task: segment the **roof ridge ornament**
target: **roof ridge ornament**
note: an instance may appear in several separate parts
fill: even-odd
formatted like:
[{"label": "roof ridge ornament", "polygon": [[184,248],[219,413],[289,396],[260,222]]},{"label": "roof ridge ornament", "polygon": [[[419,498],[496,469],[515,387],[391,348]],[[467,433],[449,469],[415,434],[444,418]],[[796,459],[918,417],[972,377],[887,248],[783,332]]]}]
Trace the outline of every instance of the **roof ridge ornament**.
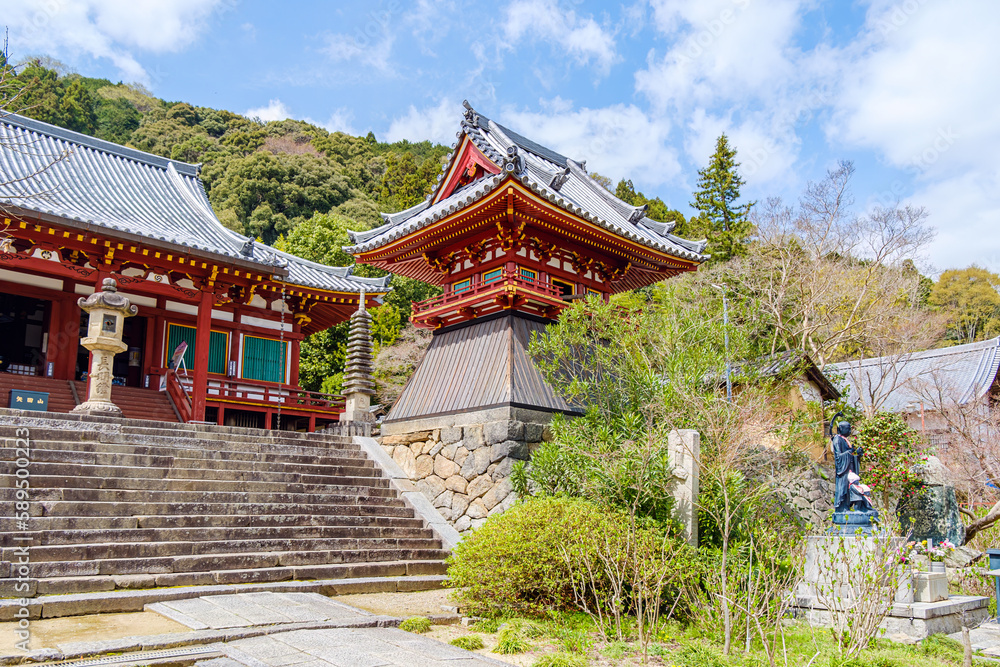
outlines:
[{"label": "roof ridge ornament", "polygon": [[570,170],[568,166],[561,171],[556,173],[551,180],[548,186],[556,191],[559,191],[568,179],[570,175]]},{"label": "roof ridge ornament", "polygon": [[649,205],[644,203],[643,205],[636,207],[629,216],[629,221],[635,223],[643,219],[648,211]]},{"label": "roof ridge ornament", "polygon": [[474,109],[468,100],[463,100],[463,105],[465,108],[464,116],[466,120],[474,126],[478,126],[479,122],[479,115]]},{"label": "roof ridge ornament", "polygon": [[243,243],[240,249],[240,254],[245,257],[252,258],[254,257],[254,252],[255,240],[252,236]]},{"label": "roof ridge ornament", "polygon": [[519,155],[518,146],[512,145],[506,149],[507,156],[503,160],[502,171],[508,174],[519,175],[525,170],[525,161],[523,157]]}]

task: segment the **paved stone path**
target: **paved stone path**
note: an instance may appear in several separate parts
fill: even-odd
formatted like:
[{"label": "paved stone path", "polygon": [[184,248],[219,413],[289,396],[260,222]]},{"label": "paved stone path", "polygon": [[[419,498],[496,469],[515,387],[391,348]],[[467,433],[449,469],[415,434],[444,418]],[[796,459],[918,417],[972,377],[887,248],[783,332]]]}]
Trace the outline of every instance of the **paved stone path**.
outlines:
[{"label": "paved stone path", "polygon": [[260,592],[228,595],[216,595],[157,603],[146,605],[146,610],[155,612],[195,630],[235,628],[290,623],[361,619],[372,615],[316,593],[286,593]]}]

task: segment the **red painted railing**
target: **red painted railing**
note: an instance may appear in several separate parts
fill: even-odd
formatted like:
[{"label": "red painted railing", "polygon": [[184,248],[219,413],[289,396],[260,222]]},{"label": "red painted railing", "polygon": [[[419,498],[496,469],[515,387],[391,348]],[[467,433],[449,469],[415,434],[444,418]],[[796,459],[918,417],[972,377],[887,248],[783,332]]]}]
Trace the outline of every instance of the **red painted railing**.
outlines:
[{"label": "red painted railing", "polygon": [[518,272],[511,272],[504,268],[500,277],[487,283],[478,283],[469,288],[412,304],[412,311],[414,316],[474,297],[486,296],[492,293],[503,291],[507,285],[512,284],[526,291],[533,292],[553,299],[562,300],[560,289],[548,282],[523,276]]},{"label": "red painted railing", "polygon": [[175,370],[171,369],[167,372],[167,377],[166,386],[168,395],[176,409],[181,420],[184,423],[191,421],[193,412],[192,402],[187,390],[181,379],[177,374]]},{"label": "red painted railing", "polygon": [[287,385],[269,384],[243,380],[228,380],[220,381],[210,380],[206,397],[207,401],[223,401],[275,409],[280,405],[282,409],[320,413],[328,415],[339,415],[345,408],[345,399],[341,396],[310,391]]}]

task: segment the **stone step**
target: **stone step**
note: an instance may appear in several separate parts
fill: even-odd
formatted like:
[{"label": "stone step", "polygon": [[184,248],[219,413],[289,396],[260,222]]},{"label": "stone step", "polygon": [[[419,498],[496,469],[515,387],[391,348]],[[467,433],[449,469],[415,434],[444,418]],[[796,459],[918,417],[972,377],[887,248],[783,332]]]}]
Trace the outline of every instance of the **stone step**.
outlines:
[{"label": "stone step", "polygon": [[[422,519],[410,517],[387,517],[356,515],[322,515],[289,513],[280,515],[259,515],[251,514],[229,515],[163,515],[114,517],[110,516],[81,516],[73,517],[45,516],[31,517],[30,524],[32,531],[45,531],[47,541],[49,535],[61,531],[75,531],[134,530],[150,528],[166,529],[199,528],[203,529],[220,528],[280,528],[306,526],[367,527],[421,528],[425,525]],[[15,519],[8,517],[0,517],[0,533],[24,533],[18,529]]]},{"label": "stone step", "polygon": [[[65,450],[38,449],[31,452],[31,462],[63,463],[75,465],[95,465],[112,466],[174,468],[227,470],[238,472],[280,472],[289,474],[302,473],[321,475],[379,477],[383,473],[370,461],[350,461],[355,465],[345,465],[285,462],[257,461],[238,461],[219,459],[165,457],[98,452],[84,452]],[[14,457],[0,456],[0,461],[12,461]]]},{"label": "stone step", "polygon": [[[327,537],[262,538],[246,540],[233,539],[182,541],[126,542],[49,545],[28,547],[30,563],[45,563],[78,559],[90,561],[114,559],[152,559],[166,557],[206,556],[216,554],[287,552],[314,553],[328,553],[338,551],[362,552],[367,550],[408,549],[440,549],[440,543],[428,530],[420,537],[401,538],[397,537],[365,537],[349,538]],[[15,547],[0,548],[0,560],[10,562],[17,561],[19,552]]]},{"label": "stone step", "polygon": [[[0,535],[0,549],[35,544],[31,549],[61,545],[146,543],[179,541],[202,542],[226,540],[242,541],[258,539],[304,539],[309,538],[362,539],[429,539],[433,533],[418,519],[408,520],[411,524],[391,523],[406,521],[398,519],[369,519],[369,523],[350,525],[338,525],[334,523],[318,525],[256,526],[169,527],[83,530],[44,530],[22,531]],[[30,543],[21,538],[31,538]]]},{"label": "stone step", "polygon": [[[276,581],[292,579],[312,579],[330,576],[322,573],[322,569],[334,564],[355,563],[359,564],[395,561],[444,560],[449,553],[439,549],[368,549],[364,550],[309,551],[235,552],[212,554],[38,562],[28,564],[30,579],[75,576],[152,574],[178,574],[232,570],[245,571],[249,570],[268,571],[257,575],[257,581]],[[271,578],[279,569],[282,573],[281,578]],[[237,581],[217,581],[214,583],[237,583]]]},{"label": "stone step", "polygon": [[[234,594],[244,592],[313,592],[328,596],[363,593],[407,592],[439,589],[446,578],[444,574],[422,574],[442,570],[441,562],[384,563],[330,566],[330,577],[306,580],[256,583],[248,581],[221,585],[214,582],[214,573],[207,573],[212,582],[206,586],[178,583],[184,577],[205,577],[205,573],[198,575],[158,575],[110,576],[32,580],[32,597],[44,582],[59,585],[63,589],[29,598],[27,607],[30,619],[64,617],[100,613],[124,613],[142,611],[146,605],[165,601],[190,599],[208,595]],[[0,622],[17,620],[23,594],[6,595],[12,599],[0,600]],[[0,598],[16,580],[0,578]],[[228,578],[232,573],[220,573],[221,577]],[[82,592],[88,588],[96,592]]]},{"label": "stone step", "polygon": [[[81,476],[53,476],[42,474],[31,474],[31,483],[37,489],[141,490],[160,491],[263,493],[330,494],[349,495],[361,493],[368,496],[395,497],[396,493],[391,487],[388,479],[369,477],[332,477],[329,484],[307,484],[295,482],[281,482],[259,481],[255,479],[199,479],[193,475],[181,479],[163,478],[85,476],[81,470]],[[9,488],[14,486],[16,479],[10,476],[0,479],[0,488]]]},{"label": "stone step", "polygon": [[90,517],[132,515],[182,516],[203,514],[226,515],[268,515],[305,512],[320,515],[371,516],[414,518],[413,510],[403,505],[377,504],[312,504],[267,502],[203,503],[194,502],[176,503],[135,502],[131,503],[107,502],[41,501],[32,503],[32,512],[40,512],[43,516]]},{"label": "stone step", "polygon": [[[33,489],[31,497],[38,502],[62,502],[143,504],[152,503],[175,504],[201,503],[210,504],[229,504],[236,503],[259,504],[265,503],[286,505],[303,504],[317,505],[321,504],[342,505],[364,504],[371,506],[404,507],[404,503],[388,490],[360,487],[347,492],[299,493],[282,492],[278,493],[211,491],[187,491],[114,489],[64,488]],[[0,503],[14,503],[17,490],[13,488],[0,488]],[[124,513],[115,511],[111,515],[120,515]]]},{"label": "stone step", "polygon": [[[144,479],[149,480],[193,480],[239,482],[250,481],[283,484],[340,485],[388,488],[392,482],[385,477],[366,476],[322,475],[285,472],[273,472],[266,470],[240,471],[196,468],[108,466],[31,461],[32,477],[77,475],[81,477]],[[11,485],[0,479],[0,487]]]},{"label": "stone step", "polygon": [[[62,440],[53,438],[31,439],[31,450],[60,450],[77,452],[112,453],[122,455],[145,455],[163,458],[196,458],[252,462],[269,461],[286,463],[331,465],[341,461],[359,462],[368,460],[360,450],[346,447],[322,448],[281,447],[268,445],[252,448],[232,448],[225,446],[217,446],[215,442],[197,441],[196,445],[186,446],[176,441],[169,444],[151,444],[132,441],[120,442],[109,442],[105,439]],[[0,441],[0,456],[15,457],[17,448],[13,437]]]}]

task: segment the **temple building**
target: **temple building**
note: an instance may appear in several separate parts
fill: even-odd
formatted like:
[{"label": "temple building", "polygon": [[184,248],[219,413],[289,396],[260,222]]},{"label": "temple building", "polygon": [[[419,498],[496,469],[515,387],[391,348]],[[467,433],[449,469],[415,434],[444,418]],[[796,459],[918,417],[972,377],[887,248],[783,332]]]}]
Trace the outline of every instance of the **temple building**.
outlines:
[{"label": "temple building", "polygon": [[[414,304],[412,322],[435,331],[429,349],[382,424],[383,446],[413,442],[438,430],[443,440],[461,441],[469,455],[456,463],[467,478],[492,474],[492,483],[499,485],[511,458],[526,458],[554,412],[579,412],[551,390],[530,361],[527,350],[531,335],[555,320],[570,301],[591,296],[606,300],[613,294],[633,290],[694,269],[704,260],[705,241],[692,242],[672,235],[673,225],[648,219],[645,206],[636,207],[620,200],[589,176],[584,161],[575,161],[524,137],[478,113],[466,102],[457,142],[434,190],[423,203],[401,212],[383,216],[385,224],[371,231],[352,234],[351,252],[358,261],[442,287],[442,296]],[[452,519],[461,530],[485,516],[473,499],[464,520],[452,506]],[[419,454],[414,470],[425,495],[434,496],[439,487],[432,474],[421,478]],[[406,470],[410,458],[396,445],[393,454]],[[493,454],[479,456],[483,444],[491,445]],[[452,452],[439,447],[438,457]]]},{"label": "temple building", "polygon": [[278,251],[225,228],[213,212],[199,177],[199,166],[166,159],[13,114],[0,115],[0,371],[0,389],[33,389],[50,393],[50,411],[83,401],[89,353],[78,343],[84,318],[76,299],[94,293],[108,277],[139,311],[125,321],[124,340],[128,350],[114,358],[115,389],[132,402],[122,406],[126,416],[141,418],[168,399],[176,420],[266,428],[310,430],[334,421],[343,410],[342,398],[302,390],[298,385],[299,344],[305,336],[349,319],[364,294],[369,307],[378,304],[389,280],[354,277],[350,269],[324,266]]}]

